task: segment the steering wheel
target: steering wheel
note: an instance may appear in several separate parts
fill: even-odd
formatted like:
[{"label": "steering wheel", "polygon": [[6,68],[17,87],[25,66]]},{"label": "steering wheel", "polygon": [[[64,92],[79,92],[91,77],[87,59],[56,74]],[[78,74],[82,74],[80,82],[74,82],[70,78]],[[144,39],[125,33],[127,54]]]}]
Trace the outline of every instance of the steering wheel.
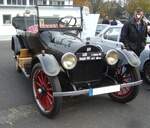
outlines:
[{"label": "steering wheel", "polygon": [[58,22],[58,26],[59,28],[64,27],[72,27],[76,26],[77,20],[77,18],[72,16],[68,16],[60,18]]}]

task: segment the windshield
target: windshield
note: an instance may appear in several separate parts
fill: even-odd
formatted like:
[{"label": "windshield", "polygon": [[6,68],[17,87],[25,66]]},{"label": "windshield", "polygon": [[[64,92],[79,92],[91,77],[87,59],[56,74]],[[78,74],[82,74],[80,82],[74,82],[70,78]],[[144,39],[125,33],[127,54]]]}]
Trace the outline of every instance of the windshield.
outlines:
[{"label": "windshield", "polygon": [[108,25],[97,25],[96,31],[100,32],[105,29]]},{"label": "windshield", "polygon": [[39,23],[39,29],[55,29],[53,30],[62,29],[67,29],[74,30],[81,29],[82,27],[81,9],[80,7],[66,6],[38,6],[37,8],[39,20],[38,25]]}]

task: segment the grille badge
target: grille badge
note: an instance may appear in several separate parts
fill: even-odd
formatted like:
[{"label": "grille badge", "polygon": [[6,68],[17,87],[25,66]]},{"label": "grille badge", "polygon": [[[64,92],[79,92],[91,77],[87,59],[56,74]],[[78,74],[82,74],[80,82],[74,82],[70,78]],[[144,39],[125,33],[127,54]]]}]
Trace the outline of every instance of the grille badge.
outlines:
[{"label": "grille badge", "polygon": [[91,51],[91,47],[88,47],[87,50],[87,52],[90,52]]}]

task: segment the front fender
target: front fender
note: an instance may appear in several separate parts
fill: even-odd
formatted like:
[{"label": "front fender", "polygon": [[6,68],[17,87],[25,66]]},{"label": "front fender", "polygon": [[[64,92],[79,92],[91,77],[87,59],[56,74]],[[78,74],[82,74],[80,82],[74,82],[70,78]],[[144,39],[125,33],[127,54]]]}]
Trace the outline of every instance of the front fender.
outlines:
[{"label": "front fender", "polygon": [[145,49],[141,52],[140,57],[141,62],[140,69],[141,73],[142,72],[145,64],[147,62],[150,60],[150,50],[149,46],[150,46],[148,43],[145,47]]},{"label": "front fender", "polygon": [[45,55],[40,54],[36,56],[39,60],[41,64],[43,71],[49,76],[57,76],[58,75],[60,71],[60,67],[56,59],[53,55],[49,54],[43,54]]},{"label": "front fender", "polygon": [[139,58],[133,51],[129,51],[125,49],[117,49],[117,50],[120,54],[120,59],[124,62],[122,63],[129,64],[133,67],[139,67],[141,63],[141,62]]}]

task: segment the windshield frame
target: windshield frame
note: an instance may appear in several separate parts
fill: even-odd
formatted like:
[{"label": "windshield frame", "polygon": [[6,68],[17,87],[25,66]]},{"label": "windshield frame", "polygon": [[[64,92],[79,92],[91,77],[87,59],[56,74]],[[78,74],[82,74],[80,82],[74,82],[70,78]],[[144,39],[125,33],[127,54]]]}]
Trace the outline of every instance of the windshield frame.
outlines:
[{"label": "windshield frame", "polygon": [[[38,25],[38,29],[39,33],[41,31],[48,31],[46,30],[55,31],[80,31],[78,32],[82,31],[83,27],[83,16],[82,12],[83,8],[80,6],[65,5],[61,6],[55,5],[38,5],[36,6],[37,14],[37,19]],[[57,28],[41,28],[40,25],[40,14],[39,10],[40,12],[39,8],[42,7],[47,7],[45,6],[54,7],[59,7],[57,8],[63,7],[61,8],[68,7],[79,7],[80,9],[80,20],[81,24],[80,27],[71,27]],[[56,23],[57,25],[57,22]]]}]

